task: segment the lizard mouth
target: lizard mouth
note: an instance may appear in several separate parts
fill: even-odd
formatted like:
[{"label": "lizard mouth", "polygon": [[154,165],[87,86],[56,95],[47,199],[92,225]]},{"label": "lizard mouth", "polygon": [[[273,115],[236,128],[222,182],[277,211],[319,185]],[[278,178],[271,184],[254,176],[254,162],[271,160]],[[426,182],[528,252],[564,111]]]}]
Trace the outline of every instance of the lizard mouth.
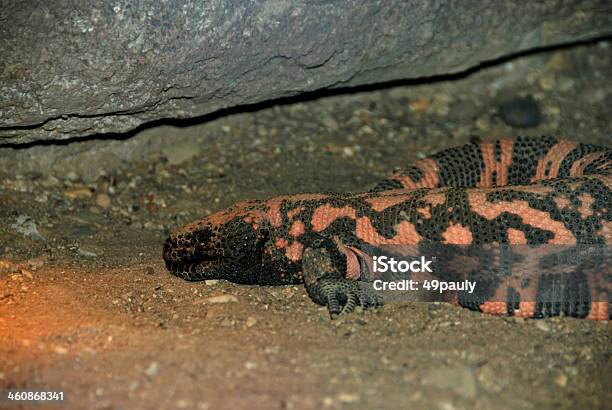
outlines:
[{"label": "lizard mouth", "polygon": [[163,256],[168,270],[173,274],[186,280],[195,281],[214,279],[222,279],[237,283],[250,283],[256,280],[265,273],[262,268],[263,247],[267,238],[267,231],[261,229],[255,230],[253,226],[241,220],[237,220],[215,229],[203,228],[186,233],[179,233],[168,238],[164,246]]},{"label": "lizard mouth", "polygon": [[212,255],[202,255],[198,258],[195,258],[189,261],[171,262],[166,264],[169,271],[179,277],[192,281],[196,281],[214,279],[225,279],[228,269],[231,265],[229,260],[220,256]]},{"label": "lizard mouth", "polygon": [[223,278],[227,269],[231,264],[231,260],[218,252],[212,247],[201,249],[187,249],[177,246],[176,242],[170,239],[165,244],[163,254],[167,269],[173,274],[187,280],[194,281]]}]

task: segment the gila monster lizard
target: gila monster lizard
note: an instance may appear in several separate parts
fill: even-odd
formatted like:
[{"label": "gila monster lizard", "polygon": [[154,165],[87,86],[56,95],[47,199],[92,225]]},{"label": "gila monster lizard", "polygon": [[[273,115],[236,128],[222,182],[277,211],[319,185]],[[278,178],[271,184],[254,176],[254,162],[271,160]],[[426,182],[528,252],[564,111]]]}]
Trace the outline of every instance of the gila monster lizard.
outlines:
[{"label": "gila monster lizard", "polygon": [[[559,245],[559,250],[587,245],[602,246],[608,255],[612,242],[612,149],[548,137],[521,137],[492,142],[474,143],[444,150],[392,175],[370,191],[362,193],[306,193],[243,202],[178,229],[164,243],[163,257],[170,272],[187,280],[225,279],[236,283],[268,285],[303,283],[313,301],[327,306],[332,316],[355,308],[381,305],[381,299],[366,282],[363,259],[365,246],[440,244],[485,247],[524,245],[539,259],[538,246]],[[571,275],[565,285],[575,290],[563,292],[551,303],[542,301],[541,282],[545,282],[545,276],[512,284],[503,277],[492,280],[488,294],[476,301],[462,294],[454,296],[451,302],[483,312],[534,318],[561,315],[603,320],[610,319],[610,271],[606,265],[603,283],[591,283],[576,259],[570,256],[559,269]],[[512,261],[497,258],[475,264],[480,268],[512,273]]]}]

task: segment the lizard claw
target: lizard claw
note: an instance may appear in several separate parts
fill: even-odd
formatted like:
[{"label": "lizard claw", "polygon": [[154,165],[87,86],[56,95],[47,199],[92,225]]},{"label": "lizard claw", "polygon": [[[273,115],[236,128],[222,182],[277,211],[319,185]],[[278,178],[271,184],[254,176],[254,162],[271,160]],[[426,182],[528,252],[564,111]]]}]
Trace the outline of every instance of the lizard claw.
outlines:
[{"label": "lizard claw", "polygon": [[327,306],[329,312],[332,319],[341,314],[353,311],[358,306],[365,308],[383,305],[382,298],[376,294],[370,283],[357,280],[351,280],[344,277],[332,262],[327,249],[307,249],[304,253],[303,268],[306,288],[310,296],[316,303]]},{"label": "lizard claw", "polygon": [[326,305],[332,319],[343,313],[350,313],[358,306],[365,308],[378,306],[382,305],[382,300],[367,283],[342,279],[323,279],[318,284],[318,292],[321,297],[321,302]]}]

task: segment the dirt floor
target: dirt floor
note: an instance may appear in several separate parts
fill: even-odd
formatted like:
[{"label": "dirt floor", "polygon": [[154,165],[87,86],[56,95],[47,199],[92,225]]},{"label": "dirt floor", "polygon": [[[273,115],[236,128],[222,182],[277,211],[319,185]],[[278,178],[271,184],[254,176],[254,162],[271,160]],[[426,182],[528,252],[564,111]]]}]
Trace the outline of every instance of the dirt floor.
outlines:
[{"label": "dirt floor", "polygon": [[[494,317],[443,304],[406,302],[358,312],[331,321],[325,309],[312,303],[301,286],[273,287],[243,286],[220,281],[189,283],[168,274],[161,258],[161,246],[170,229],[230,205],[237,200],[308,191],[353,191],[367,189],[393,169],[439,150],[477,138],[490,139],[519,135],[554,135],[611,146],[612,50],[608,41],[513,59],[463,76],[370,91],[317,98],[237,112],[197,124],[151,128],[131,136],[110,140],[103,137],[65,144],[0,149],[0,388],[63,391],[68,399],[61,407],[89,409],[161,408],[210,409],[612,409],[612,335],[610,323],[564,318],[533,320]],[[508,106],[503,104],[528,95],[533,100]]]}]

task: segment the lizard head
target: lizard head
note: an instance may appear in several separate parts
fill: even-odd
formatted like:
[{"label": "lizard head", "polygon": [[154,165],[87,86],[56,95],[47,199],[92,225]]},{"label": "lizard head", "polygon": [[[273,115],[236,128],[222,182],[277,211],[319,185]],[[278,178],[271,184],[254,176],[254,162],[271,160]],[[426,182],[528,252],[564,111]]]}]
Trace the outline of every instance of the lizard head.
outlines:
[{"label": "lizard head", "polygon": [[171,273],[188,280],[226,279],[238,283],[274,284],[280,282],[278,274],[279,266],[271,252],[271,224],[269,216],[266,212],[266,204],[262,201],[254,200],[237,203],[233,206],[187,225],[172,233],[165,243],[163,253],[166,266]]}]

